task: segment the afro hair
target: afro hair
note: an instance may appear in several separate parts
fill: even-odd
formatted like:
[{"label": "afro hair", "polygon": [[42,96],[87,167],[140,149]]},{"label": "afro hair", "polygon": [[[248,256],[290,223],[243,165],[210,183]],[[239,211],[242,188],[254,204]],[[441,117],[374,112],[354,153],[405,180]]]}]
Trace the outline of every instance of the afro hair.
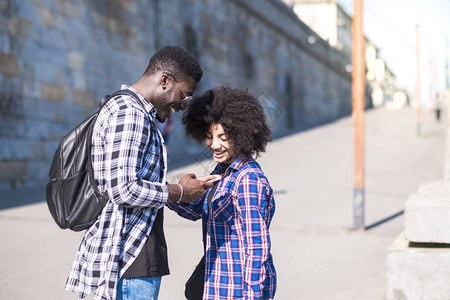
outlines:
[{"label": "afro hair", "polygon": [[221,124],[231,142],[233,149],[237,154],[245,159],[256,156],[265,151],[265,147],[270,140],[271,131],[267,125],[264,111],[259,101],[246,90],[232,88],[225,86],[221,86],[207,91],[200,96],[191,100],[183,116],[182,121],[185,127],[187,135],[191,136],[200,143],[204,141],[211,124]]}]

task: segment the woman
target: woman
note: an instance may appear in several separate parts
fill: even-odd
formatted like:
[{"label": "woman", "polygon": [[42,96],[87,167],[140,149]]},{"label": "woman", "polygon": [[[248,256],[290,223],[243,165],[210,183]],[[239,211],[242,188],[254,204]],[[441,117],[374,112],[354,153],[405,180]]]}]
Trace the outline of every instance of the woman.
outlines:
[{"label": "woman", "polygon": [[212,153],[214,160],[218,163],[212,174],[220,174],[220,180],[200,199],[191,203],[167,204],[182,217],[193,220],[203,219],[203,237],[205,253],[205,277],[203,293],[203,299],[273,299],[276,288],[276,274],[270,251],[271,246],[269,228],[275,209],[275,205],[272,188],[257,162],[251,157],[265,151],[271,132],[266,124],[263,109],[257,100],[246,91],[227,87],[218,87],[191,101],[183,117],[183,123],[188,134],[200,142],[204,142]]}]

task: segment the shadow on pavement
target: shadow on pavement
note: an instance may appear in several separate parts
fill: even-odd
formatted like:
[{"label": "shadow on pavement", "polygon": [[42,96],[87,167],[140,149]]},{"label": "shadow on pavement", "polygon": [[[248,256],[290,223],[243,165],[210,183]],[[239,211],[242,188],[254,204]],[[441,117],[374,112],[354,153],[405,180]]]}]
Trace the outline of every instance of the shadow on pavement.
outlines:
[{"label": "shadow on pavement", "polygon": [[385,223],[398,217],[404,214],[404,210],[401,211],[396,213],[373,224],[369,225],[364,228],[365,230],[369,230],[374,228]]},{"label": "shadow on pavement", "polygon": [[37,186],[7,191],[0,191],[0,210],[12,208],[27,205],[33,204],[45,201],[45,186],[39,185],[41,186]]}]

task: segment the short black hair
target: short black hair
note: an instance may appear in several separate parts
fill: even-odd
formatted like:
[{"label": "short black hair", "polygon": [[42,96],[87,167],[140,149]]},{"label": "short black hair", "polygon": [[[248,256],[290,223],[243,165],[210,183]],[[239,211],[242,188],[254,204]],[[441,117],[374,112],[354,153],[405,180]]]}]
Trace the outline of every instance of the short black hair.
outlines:
[{"label": "short black hair", "polygon": [[195,57],[185,49],[175,46],[166,46],[157,51],[151,58],[148,66],[143,75],[152,75],[159,71],[161,71],[169,73],[175,77],[177,81],[183,81],[192,76],[198,84],[203,74],[203,71]]},{"label": "short black hair", "polygon": [[253,155],[257,156],[264,151],[267,144],[270,140],[271,131],[266,122],[266,117],[263,109],[259,101],[246,90],[233,88],[226,86],[221,86],[204,92],[202,95],[191,100],[183,116],[182,122],[185,127],[187,135],[191,136],[199,142],[203,142],[211,124],[221,124],[232,143],[233,149],[237,154],[245,159],[249,158]]}]

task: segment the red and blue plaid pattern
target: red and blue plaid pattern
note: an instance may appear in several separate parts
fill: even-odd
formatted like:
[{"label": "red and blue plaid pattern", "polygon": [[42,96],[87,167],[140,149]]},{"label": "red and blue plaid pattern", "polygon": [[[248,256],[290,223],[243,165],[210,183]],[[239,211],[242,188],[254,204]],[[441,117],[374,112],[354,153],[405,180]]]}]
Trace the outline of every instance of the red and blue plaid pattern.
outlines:
[{"label": "red and blue plaid pattern", "polygon": [[[271,247],[269,227],[275,211],[275,205],[272,188],[257,162],[252,159],[243,161],[239,158],[229,166],[222,178],[213,197],[209,207],[206,200],[210,191],[202,198],[192,203],[166,204],[181,216],[191,220],[197,220],[202,218],[206,260],[206,268],[204,292],[203,299],[254,299],[273,298],[276,290],[276,274],[270,251]],[[222,166],[218,164],[212,174],[218,174]]]}]

